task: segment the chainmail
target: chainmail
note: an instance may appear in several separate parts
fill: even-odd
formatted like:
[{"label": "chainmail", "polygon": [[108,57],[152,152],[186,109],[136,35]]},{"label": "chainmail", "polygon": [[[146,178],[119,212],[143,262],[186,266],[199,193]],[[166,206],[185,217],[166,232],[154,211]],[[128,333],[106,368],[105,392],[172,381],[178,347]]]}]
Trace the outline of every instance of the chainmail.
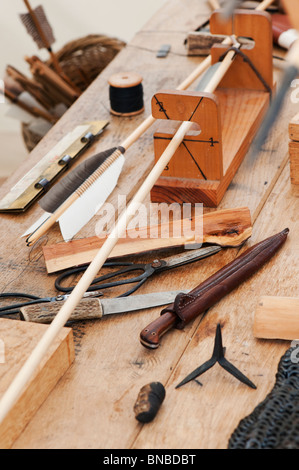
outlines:
[{"label": "chainmail", "polygon": [[298,356],[297,358],[298,346],[289,349],[280,360],[277,371],[275,384],[271,392],[266,396],[265,400],[256,407],[253,412],[242,420],[232,434],[228,443],[228,449],[299,449],[299,369]]}]

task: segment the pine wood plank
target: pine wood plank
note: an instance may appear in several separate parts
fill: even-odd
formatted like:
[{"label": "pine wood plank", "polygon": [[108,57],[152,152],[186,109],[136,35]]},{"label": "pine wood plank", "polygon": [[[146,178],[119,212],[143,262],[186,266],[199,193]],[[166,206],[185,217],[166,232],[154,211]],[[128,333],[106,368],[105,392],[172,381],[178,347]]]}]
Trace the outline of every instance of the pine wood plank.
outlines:
[{"label": "pine wood plank", "polygon": [[289,124],[289,136],[291,140],[298,142],[299,140],[299,113],[292,118]]},{"label": "pine wood plank", "polygon": [[[221,246],[239,246],[251,236],[251,218],[250,211],[246,208],[228,209],[204,214],[184,221],[176,220],[162,224],[128,230],[125,237],[121,238],[111,253],[111,257],[118,257],[131,254],[140,253],[173,247],[177,247],[193,243],[199,244],[206,243],[215,243]],[[43,253],[48,273],[56,272],[68,268],[91,262],[97,252],[103,244],[106,238],[90,237],[81,240],[77,240],[43,247]]]},{"label": "pine wood plank", "polygon": [[[68,328],[64,328],[44,358],[37,371],[16,403],[0,427],[0,449],[10,449],[15,441],[30,421],[36,412],[74,360],[74,350],[72,330]],[[22,366],[36,345],[39,339],[44,333],[47,327],[43,325],[34,325],[19,321],[14,321],[1,318],[0,323],[1,356],[0,369],[0,395],[2,395]]]},{"label": "pine wood plank", "polygon": [[290,171],[290,175],[292,186],[292,191],[294,196],[299,196],[299,114],[296,114],[291,120],[289,124],[289,151]]},{"label": "pine wood plank", "polygon": [[255,338],[268,339],[274,339],[295,340],[299,338],[299,298],[291,297],[267,296],[262,296],[255,311],[254,318],[253,331]]}]

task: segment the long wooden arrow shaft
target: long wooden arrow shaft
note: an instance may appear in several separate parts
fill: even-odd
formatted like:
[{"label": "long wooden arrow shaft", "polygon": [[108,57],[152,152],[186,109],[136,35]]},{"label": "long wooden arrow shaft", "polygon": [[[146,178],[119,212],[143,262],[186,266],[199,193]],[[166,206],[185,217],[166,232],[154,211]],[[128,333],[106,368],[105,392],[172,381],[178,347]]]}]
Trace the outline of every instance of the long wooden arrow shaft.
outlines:
[{"label": "long wooden arrow shaft", "polygon": [[[85,273],[71,294],[26,362],[2,398],[0,405],[0,423],[4,419],[22,392],[59,332],[64,326],[77,306],[93,280],[105,262],[114,247],[126,229],[128,223],[134,215],[137,207],[143,202],[146,196],[150,191],[184,138],[185,135],[193,124],[189,121],[183,122],[168,146],[148,176],[135,195],[125,211],[121,215],[112,231]],[[234,51],[230,51],[226,56],[219,68],[204,91],[212,93],[215,89],[231,65],[235,54]]]}]

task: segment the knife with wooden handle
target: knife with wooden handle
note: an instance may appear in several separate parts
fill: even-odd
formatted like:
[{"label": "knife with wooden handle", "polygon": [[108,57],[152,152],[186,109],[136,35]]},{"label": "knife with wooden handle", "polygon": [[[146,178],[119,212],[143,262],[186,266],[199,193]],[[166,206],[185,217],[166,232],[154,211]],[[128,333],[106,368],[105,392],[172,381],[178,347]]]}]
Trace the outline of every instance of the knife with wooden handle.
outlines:
[{"label": "knife with wooden handle", "polygon": [[[109,298],[103,299],[96,298],[83,300],[78,304],[70,318],[70,321],[77,321],[99,319],[106,315],[125,313],[166,305],[174,300],[178,293],[187,293],[189,290],[163,292],[152,293],[140,295],[136,295],[129,297]],[[21,319],[30,322],[50,324],[61,308],[61,301],[54,301],[56,302],[37,304],[20,308],[20,313]]]},{"label": "knife with wooden handle", "polygon": [[161,316],[143,329],[140,335],[140,341],[143,346],[150,349],[155,349],[159,347],[160,339],[167,331],[173,328],[181,329],[220,300],[261,268],[279,249],[285,242],[290,231],[286,228],[285,230],[251,247],[233,261],[222,268],[187,294],[179,293],[172,304],[167,307],[161,312]]}]

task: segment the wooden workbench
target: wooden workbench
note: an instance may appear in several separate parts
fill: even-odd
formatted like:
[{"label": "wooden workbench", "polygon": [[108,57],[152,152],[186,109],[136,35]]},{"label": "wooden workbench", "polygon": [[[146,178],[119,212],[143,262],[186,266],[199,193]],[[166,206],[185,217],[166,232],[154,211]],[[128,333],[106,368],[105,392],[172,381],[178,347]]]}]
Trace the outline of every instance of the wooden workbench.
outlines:
[{"label": "wooden workbench", "polygon": [[[160,313],[159,308],[76,325],[74,329],[76,353],[75,361],[40,408],[14,445],[14,449],[56,449],[203,449],[226,448],[231,434],[241,420],[253,410],[273,387],[279,359],[290,346],[290,342],[257,340],[253,336],[253,315],[261,295],[299,296],[299,251],[297,242],[299,202],[291,193],[288,158],[288,122],[299,110],[288,98],[278,121],[261,153],[253,159],[245,158],[219,208],[249,206],[254,224],[252,238],[247,242],[249,246],[287,227],[290,231],[289,239],[281,252],[256,275],[182,331],[174,330],[165,336],[160,347],[154,351],[147,350],[139,343],[139,332]],[[86,120],[108,119],[111,123],[102,137],[81,159],[119,143],[149,115],[151,97],[157,90],[176,88],[202,59],[187,57],[184,43],[187,33],[201,25],[210,14],[210,7],[202,0],[169,0],[134,38],[51,130],[16,172],[1,188],[0,197],[71,129]],[[40,245],[58,242],[62,239],[56,226],[35,246],[29,249],[20,235],[41,215],[40,207],[36,204],[22,215],[1,215],[0,234],[0,292],[26,292],[42,296],[55,294],[54,283],[55,275],[47,275]],[[131,70],[142,74],[145,94],[145,113],[132,118],[117,118],[110,115],[107,79],[112,74],[124,70]],[[238,249],[229,249],[201,262],[152,278],[138,293],[194,287],[239,254]],[[114,203],[118,194],[126,194],[130,197],[153,165],[153,127],[127,152],[125,169],[110,200]],[[227,358],[257,385],[257,390],[247,388],[217,365],[201,377],[202,387],[194,381],[176,391],[174,386],[190,372],[211,356],[216,326],[219,321],[222,326],[223,339]],[[153,381],[160,381],[166,386],[166,399],[156,419],[150,424],[142,425],[134,419],[133,407],[141,386]],[[171,53],[164,59],[156,59],[156,52],[164,43],[171,44]],[[96,218],[78,234],[78,238],[94,235]]]}]

